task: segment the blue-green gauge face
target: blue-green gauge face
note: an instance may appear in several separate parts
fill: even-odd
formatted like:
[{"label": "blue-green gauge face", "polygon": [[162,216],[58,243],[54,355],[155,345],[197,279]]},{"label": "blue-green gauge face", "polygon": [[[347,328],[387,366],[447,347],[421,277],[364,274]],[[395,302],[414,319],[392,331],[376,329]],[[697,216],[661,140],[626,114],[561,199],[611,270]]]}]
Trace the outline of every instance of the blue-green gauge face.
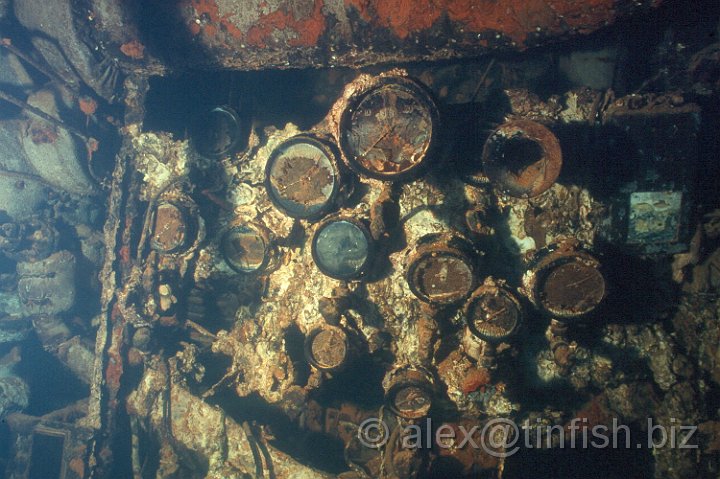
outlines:
[{"label": "blue-green gauge face", "polygon": [[347,279],[359,276],[365,269],[369,262],[371,244],[369,234],[362,226],[347,220],[337,220],[323,224],[316,233],[313,242],[313,257],[319,269],[326,275],[340,279]]}]

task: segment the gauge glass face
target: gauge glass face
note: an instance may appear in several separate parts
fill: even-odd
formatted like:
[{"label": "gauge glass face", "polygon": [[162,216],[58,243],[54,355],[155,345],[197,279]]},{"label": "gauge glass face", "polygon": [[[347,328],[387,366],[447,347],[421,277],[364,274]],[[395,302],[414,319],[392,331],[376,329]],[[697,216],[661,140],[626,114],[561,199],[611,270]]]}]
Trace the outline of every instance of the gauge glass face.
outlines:
[{"label": "gauge glass face", "polygon": [[202,116],[195,129],[193,137],[196,150],[202,155],[210,157],[220,157],[232,153],[240,141],[242,130],[239,118],[236,113],[228,108],[222,107],[217,107]]},{"label": "gauge glass face", "polygon": [[311,354],[318,367],[325,369],[332,369],[341,366],[345,360],[347,354],[346,339],[344,334],[340,331],[333,328],[321,331],[314,336],[311,346]]},{"label": "gauge glass face", "polygon": [[399,416],[409,418],[426,416],[429,411],[432,404],[432,400],[426,389],[416,386],[409,385],[398,390],[393,399],[393,405]]},{"label": "gauge glass face", "polygon": [[262,234],[255,229],[249,226],[239,226],[228,231],[222,239],[221,248],[227,264],[236,271],[244,273],[251,273],[259,270],[265,266],[267,260],[268,246]]},{"label": "gauge glass face", "polygon": [[313,244],[315,261],[320,269],[329,276],[337,278],[349,278],[359,275],[364,269],[368,261],[370,250],[369,240],[365,232],[357,225],[349,221],[339,220],[324,224],[316,235]]},{"label": "gauge glass face", "polygon": [[471,324],[471,328],[480,338],[490,341],[505,339],[515,331],[521,319],[521,313],[517,303],[511,298],[507,292],[500,290],[496,294],[490,293],[485,293],[471,300],[473,302],[468,309],[468,320]]},{"label": "gauge glass face", "polygon": [[578,316],[589,313],[600,304],[605,294],[605,281],[603,275],[597,268],[587,264],[578,259],[552,267],[541,285],[540,294],[540,300],[543,307],[551,313],[564,317]]},{"label": "gauge glass face", "polygon": [[417,292],[420,298],[431,303],[446,304],[454,303],[467,297],[473,288],[473,268],[464,258],[444,252],[423,255],[412,267],[412,276],[413,290]]},{"label": "gauge glass face", "polygon": [[161,253],[169,253],[179,249],[186,243],[187,227],[183,212],[178,206],[170,203],[161,203],[156,208],[154,225],[151,240],[151,244],[152,248]]},{"label": "gauge glass face", "polygon": [[310,140],[290,140],[277,148],[271,156],[266,176],[269,195],[275,205],[291,217],[300,218],[310,218],[321,214],[327,210],[331,203],[336,190],[338,177],[335,162],[328,156],[328,152]]},{"label": "gauge glass face", "polygon": [[355,169],[372,177],[390,178],[404,174],[416,168],[423,161],[430,146],[433,133],[433,114],[426,101],[421,100],[420,93],[398,84],[387,84],[376,88],[363,95],[354,108],[346,112],[348,119],[344,124],[344,143],[348,160]]}]

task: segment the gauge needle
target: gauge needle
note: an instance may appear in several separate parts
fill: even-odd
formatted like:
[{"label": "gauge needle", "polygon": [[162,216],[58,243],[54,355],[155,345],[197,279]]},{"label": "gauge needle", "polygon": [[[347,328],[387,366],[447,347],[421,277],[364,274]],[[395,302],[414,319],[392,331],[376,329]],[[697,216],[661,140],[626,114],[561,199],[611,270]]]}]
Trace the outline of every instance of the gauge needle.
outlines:
[{"label": "gauge needle", "polygon": [[394,125],[389,126],[389,128],[381,134],[379,138],[359,156],[362,158],[364,157],[373,149],[389,134],[393,131],[394,131],[397,125],[398,124],[394,124]]},{"label": "gauge needle", "polygon": [[486,321],[490,321],[492,320],[501,314],[502,314],[508,311],[508,307],[504,307],[492,313],[486,313]]},{"label": "gauge needle", "polygon": [[[299,183],[305,181],[309,182],[315,174],[320,171],[321,166],[314,164],[311,168],[306,171],[304,175],[302,175],[296,180],[292,182],[285,185],[281,185],[277,188],[283,193],[289,188],[294,186]],[[319,157],[316,161],[320,161]]]}]

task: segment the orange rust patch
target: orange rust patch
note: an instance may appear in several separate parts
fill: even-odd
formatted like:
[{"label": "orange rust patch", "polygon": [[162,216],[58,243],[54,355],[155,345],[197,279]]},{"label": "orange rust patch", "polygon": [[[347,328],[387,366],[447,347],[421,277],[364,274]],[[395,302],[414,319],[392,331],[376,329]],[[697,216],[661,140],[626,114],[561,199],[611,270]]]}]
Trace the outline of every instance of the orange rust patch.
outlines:
[{"label": "orange rust patch", "polygon": [[268,39],[277,30],[284,30],[288,29],[297,34],[297,37],[288,41],[289,46],[312,46],[316,45],[325,28],[325,18],[322,12],[323,0],[315,0],[313,12],[309,18],[296,19],[291,13],[283,10],[278,10],[271,13],[260,18],[255,26],[249,29],[247,37],[247,42],[254,46],[265,47]]},{"label": "orange rust patch", "polygon": [[130,251],[129,246],[125,245],[123,245],[120,249],[119,251],[119,255],[122,263],[126,265],[130,264]]},{"label": "orange rust patch", "polygon": [[80,110],[86,115],[89,116],[93,115],[96,113],[98,106],[96,101],[92,98],[83,96],[79,98],[78,102]]},{"label": "orange rust patch", "polygon": [[38,144],[52,144],[56,142],[59,136],[57,131],[54,126],[43,123],[34,125],[30,130],[30,136],[33,143]]},{"label": "orange rust patch", "polygon": [[135,60],[139,60],[144,58],[144,52],[145,46],[137,40],[133,40],[120,46],[120,50],[123,54]]},{"label": "orange rust patch", "polygon": [[463,381],[462,390],[464,394],[468,394],[477,390],[481,387],[487,385],[490,381],[490,374],[485,368],[472,368],[467,373]]},{"label": "orange rust patch", "polygon": [[[610,421],[609,415],[604,406],[602,397],[596,396],[581,410],[575,415],[574,422],[581,430],[591,428],[598,425],[607,425]],[[569,431],[573,424],[573,419],[564,428]]]},{"label": "orange rust patch", "polygon": [[225,16],[221,16],[217,5],[214,0],[190,0],[190,4],[195,12],[196,18],[202,19],[204,17],[209,21],[204,25],[204,21],[199,24],[194,22],[190,24],[190,30],[193,35],[198,35],[202,30],[207,37],[214,37],[218,32],[218,25],[229,34],[236,39],[241,39],[243,35],[242,31]]},{"label": "orange rust patch", "polygon": [[70,461],[68,465],[69,469],[75,473],[79,477],[84,477],[84,468],[85,470],[84,462],[81,458],[75,457]]},{"label": "orange rust patch", "polygon": [[584,2],[569,0],[372,0],[345,0],[345,5],[354,7],[365,21],[378,24],[391,30],[397,37],[404,39],[409,35],[429,28],[445,14],[452,21],[462,24],[465,30],[471,32],[497,31],[520,45],[525,43],[529,33],[539,31],[549,34],[559,33],[566,29],[574,29],[583,34],[615,19],[614,0],[591,0]]}]

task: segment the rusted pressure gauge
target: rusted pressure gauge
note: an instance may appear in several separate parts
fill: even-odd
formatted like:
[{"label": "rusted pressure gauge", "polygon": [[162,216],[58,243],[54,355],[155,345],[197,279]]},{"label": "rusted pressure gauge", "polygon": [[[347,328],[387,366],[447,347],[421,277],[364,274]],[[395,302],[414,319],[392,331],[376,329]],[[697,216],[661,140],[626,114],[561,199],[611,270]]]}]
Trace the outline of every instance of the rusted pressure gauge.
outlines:
[{"label": "rusted pressure gauge", "polygon": [[361,175],[372,178],[391,181],[413,177],[420,173],[432,158],[432,152],[437,142],[438,111],[429,94],[421,84],[402,76],[379,77],[372,85],[354,94],[349,100],[340,120],[339,144],[344,158],[350,168]]},{"label": "rusted pressure gauge", "polygon": [[150,237],[150,247],[161,254],[170,254],[182,252],[193,243],[197,230],[194,205],[187,205],[180,201],[160,200],[154,210],[152,222],[152,233]]},{"label": "rusted pressure gauge", "polygon": [[265,185],[270,198],[275,206],[289,216],[295,218],[308,219],[317,218],[332,208],[340,186],[340,181],[337,163],[338,156],[336,148],[332,145],[314,137],[306,135],[298,135],[287,140],[274,149],[267,163],[265,175]]},{"label": "rusted pressure gauge", "polygon": [[348,336],[342,328],[330,325],[324,325],[311,331],[306,338],[304,348],[306,360],[313,366],[320,370],[331,372],[336,372],[342,369],[346,365],[350,350]]},{"label": "rusted pressure gauge", "polygon": [[475,290],[467,302],[464,309],[464,315],[467,326],[476,337],[492,343],[502,342],[512,336],[517,330],[522,320],[522,310],[520,302],[512,293],[505,288],[497,285],[491,281],[487,281],[481,286]]},{"label": "rusted pressure gauge", "polygon": [[371,261],[372,253],[372,240],[369,230],[361,223],[348,218],[333,218],[322,223],[317,229],[312,241],[312,254],[315,264],[326,275],[338,279],[350,279],[359,277],[366,271]]},{"label": "rusted pressure gauge", "polygon": [[407,419],[417,419],[427,416],[432,406],[433,398],[433,379],[431,374],[423,368],[418,366],[403,366],[388,373],[383,383],[386,392],[385,396],[388,408],[397,416]]},{"label": "rusted pressure gauge", "polygon": [[559,142],[553,133],[543,125],[529,120],[517,120],[504,123],[492,133],[485,143],[482,156],[484,172],[499,190],[506,194],[516,197],[526,198],[538,196],[552,186],[559,175],[562,164],[562,154]]},{"label": "rusted pressure gauge", "polygon": [[241,273],[253,273],[258,272],[265,268],[269,261],[269,236],[265,230],[259,226],[251,223],[231,227],[223,236],[220,245],[221,252],[226,263],[235,271]]},{"label": "rusted pressure gauge", "polygon": [[537,307],[547,314],[559,320],[573,319],[582,317],[594,311],[602,302],[606,294],[606,282],[601,270],[599,261],[588,253],[557,245],[552,249],[547,250],[524,277],[523,281],[525,290],[530,293],[530,299]]},{"label": "rusted pressure gauge", "polygon": [[454,246],[453,241],[440,240],[419,247],[411,257],[406,276],[411,291],[420,299],[425,302],[436,305],[448,305],[460,302],[467,298],[476,286],[476,271],[474,263],[464,248]]},{"label": "rusted pressure gauge", "polygon": [[192,143],[197,152],[201,155],[210,158],[220,158],[231,154],[245,147],[247,132],[239,115],[233,108],[226,106],[217,106],[198,118],[192,130]]}]

